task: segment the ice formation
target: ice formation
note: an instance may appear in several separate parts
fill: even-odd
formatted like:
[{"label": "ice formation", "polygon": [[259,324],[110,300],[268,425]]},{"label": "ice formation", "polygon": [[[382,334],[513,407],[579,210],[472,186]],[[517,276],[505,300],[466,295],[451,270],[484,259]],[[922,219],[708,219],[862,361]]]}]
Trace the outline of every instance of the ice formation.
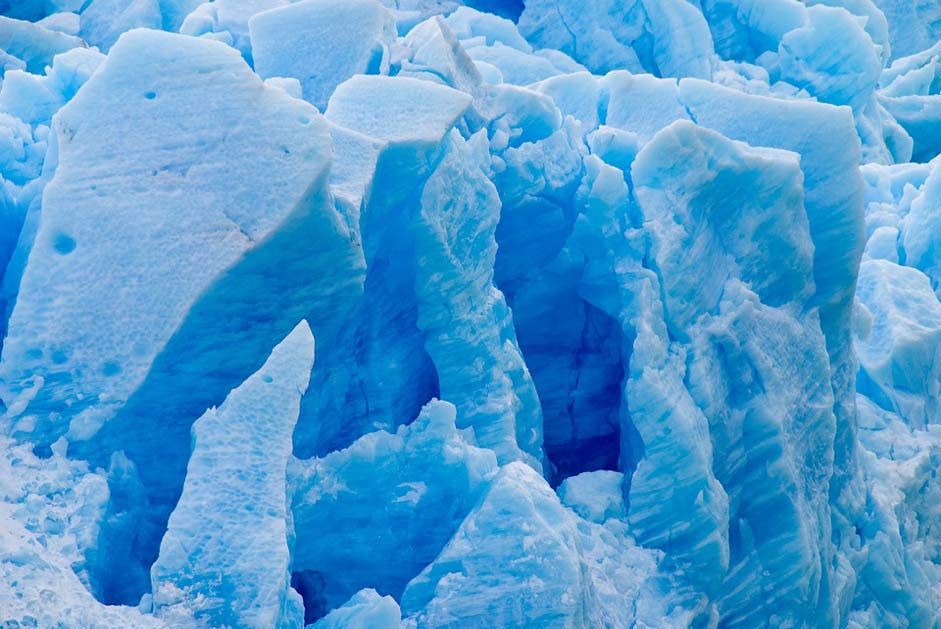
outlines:
[{"label": "ice formation", "polygon": [[0,625],[14,627],[612,627],[941,627],[941,1],[916,0],[0,0]]}]

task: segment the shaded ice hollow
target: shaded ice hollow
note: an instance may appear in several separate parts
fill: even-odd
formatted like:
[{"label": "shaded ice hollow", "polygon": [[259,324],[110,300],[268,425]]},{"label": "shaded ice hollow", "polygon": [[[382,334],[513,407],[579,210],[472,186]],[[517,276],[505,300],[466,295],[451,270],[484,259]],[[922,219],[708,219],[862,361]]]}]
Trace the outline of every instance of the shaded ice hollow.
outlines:
[{"label": "shaded ice hollow", "polygon": [[0,625],[14,627],[409,627],[941,627],[941,2],[920,0],[0,0]]}]

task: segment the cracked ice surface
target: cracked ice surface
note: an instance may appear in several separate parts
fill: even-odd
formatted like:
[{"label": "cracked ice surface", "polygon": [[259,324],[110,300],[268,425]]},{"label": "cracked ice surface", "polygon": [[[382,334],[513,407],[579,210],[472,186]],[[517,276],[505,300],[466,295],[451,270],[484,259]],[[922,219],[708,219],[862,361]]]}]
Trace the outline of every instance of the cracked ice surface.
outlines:
[{"label": "cracked ice surface", "polygon": [[0,625],[47,627],[933,627],[941,625],[941,4],[932,0],[0,0]]}]

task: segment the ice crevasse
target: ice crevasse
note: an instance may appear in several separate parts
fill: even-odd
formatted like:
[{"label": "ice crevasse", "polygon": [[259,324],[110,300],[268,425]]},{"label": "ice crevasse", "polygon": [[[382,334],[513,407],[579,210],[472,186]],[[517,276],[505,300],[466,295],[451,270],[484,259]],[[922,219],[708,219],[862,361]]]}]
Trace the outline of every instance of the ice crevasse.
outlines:
[{"label": "ice crevasse", "polygon": [[0,625],[14,627],[750,627],[941,627],[941,29],[941,4],[932,0],[180,0],[0,0]]}]

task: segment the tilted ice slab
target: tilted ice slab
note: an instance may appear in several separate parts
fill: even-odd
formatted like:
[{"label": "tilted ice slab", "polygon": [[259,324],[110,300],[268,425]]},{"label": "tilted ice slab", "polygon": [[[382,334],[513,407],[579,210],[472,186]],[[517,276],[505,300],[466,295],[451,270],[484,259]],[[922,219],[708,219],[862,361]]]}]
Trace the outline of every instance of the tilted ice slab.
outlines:
[{"label": "tilted ice slab", "polygon": [[[135,31],[125,35],[84,90],[55,118],[60,157],[56,176],[46,191],[39,228],[24,273],[0,367],[5,402],[15,431],[46,445],[67,432],[71,439],[88,439],[137,392],[173,409],[174,399],[189,409],[219,401],[220,388],[256,364],[258,352],[236,350],[242,342],[254,349],[290,328],[290,319],[320,308],[332,320],[339,293],[356,293],[362,266],[324,186],[331,152],[328,130],[313,108],[261,83],[230,48],[218,43],[150,31]],[[209,364],[214,370],[197,393],[175,377],[183,372],[198,379]],[[47,294],[61,294],[61,306],[51,311],[43,305]],[[147,442],[146,427],[133,424],[133,441]],[[334,274],[316,273],[328,260],[337,265]]]},{"label": "tilted ice slab", "polygon": [[[234,50],[218,42],[138,29],[123,36],[98,72],[55,118],[59,167],[44,195],[38,229],[23,274],[0,364],[0,395],[7,407],[6,424],[11,432],[44,448],[66,435],[72,452],[106,466],[111,452],[122,449],[136,469],[151,507],[145,512],[158,536],[183,483],[191,422],[257,368],[266,354],[302,317],[316,324],[327,347],[362,289],[363,258],[327,188],[331,144],[328,126],[313,107],[261,82]],[[155,558],[158,538],[141,534],[135,554],[145,566]],[[59,295],[56,309],[48,308],[47,295]],[[123,601],[138,599],[140,592],[127,592]]]},{"label": "tilted ice slab", "polygon": [[182,611],[212,626],[266,627],[300,626],[303,613],[299,595],[290,589],[290,517],[287,511],[286,476],[300,400],[307,387],[314,358],[314,341],[307,323],[302,321],[273,351],[263,367],[230,394],[219,408],[211,408],[193,424],[193,446],[182,494],[170,518],[157,561],[152,568],[154,614],[171,619]]},{"label": "tilted ice slab", "polygon": [[258,14],[249,20],[254,69],[264,78],[275,76],[295,77],[300,81],[304,98],[323,111],[334,89],[341,83],[355,74],[388,74],[391,47],[396,38],[394,17],[376,0],[305,0]]}]

